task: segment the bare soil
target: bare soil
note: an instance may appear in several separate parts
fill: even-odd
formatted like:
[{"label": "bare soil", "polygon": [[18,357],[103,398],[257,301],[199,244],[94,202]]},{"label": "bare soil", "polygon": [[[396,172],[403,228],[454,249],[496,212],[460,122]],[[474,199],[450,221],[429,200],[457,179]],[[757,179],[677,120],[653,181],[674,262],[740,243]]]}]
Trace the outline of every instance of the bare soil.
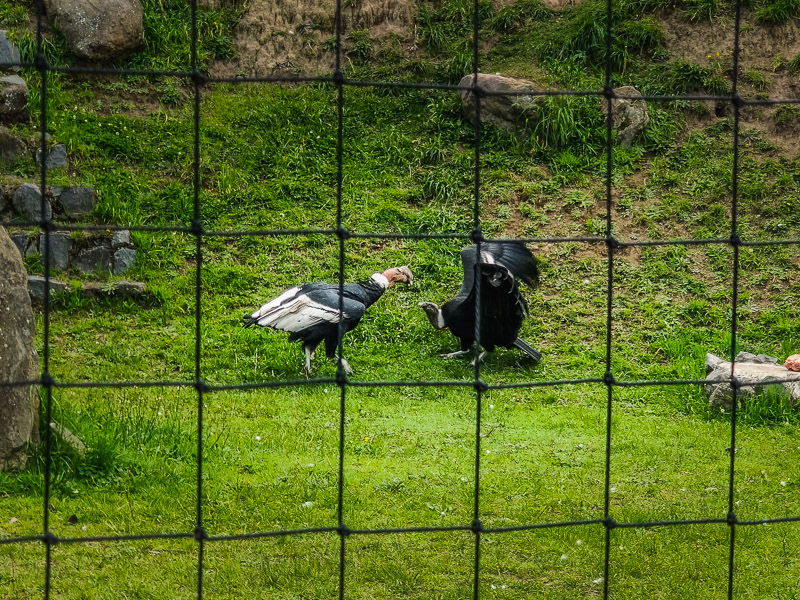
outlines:
[{"label": "bare soil", "polygon": [[[736,81],[738,92],[743,99],[765,101],[764,105],[747,105],[740,112],[740,125],[744,128],[757,129],[763,137],[779,147],[787,157],[796,158],[800,149],[800,123],[776,123],[775,111],[781,104],[771,104],[798,97],[800,90],[800,77],[790,72],[787,63],[800,53],[800,26],[795,19],[780,25],[755,25],[752,10],[743,9],[741,23],[739,63]],[[733,81],[734,19],[729,16],[719,17],[710,22],[690,21],[682,13],[670,12],[660,15],[660,21],[665,34],[664,44],[672,59],[681,59],[719,70],[731,86]],[[705,127],[731,114],[731,106],[718,107],[708,101],[704,117],[695,111],[687,116],[688,131]],[[749,76],[756,72],[767,82],[762,88],[754,86]]]},{"label": "bare soil", "polygon": [[[236,29],[234,41],[239,59],[213,65],[212,75],[233,77],[238,74],[259,77],[301,75],[312,76],[332,73],[335,61],[332,42],[335,37],[335,0],[251,0],[250,5]],[[416,51],[416,2],[412,0],[357,0],[345,3],[342,17],[342,40],[346,45],[352,32],[368,30],[374,46],[393,41],[403,57],[412,57]]]}]

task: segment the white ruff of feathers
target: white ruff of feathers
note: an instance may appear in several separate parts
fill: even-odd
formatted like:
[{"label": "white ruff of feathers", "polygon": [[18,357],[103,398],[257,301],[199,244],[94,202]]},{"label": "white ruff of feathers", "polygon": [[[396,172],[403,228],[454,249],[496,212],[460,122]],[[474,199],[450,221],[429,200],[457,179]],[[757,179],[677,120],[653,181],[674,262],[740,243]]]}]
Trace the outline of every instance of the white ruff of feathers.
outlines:
[{"label": "white ruff of feathers", "polygon": [[384,289],[388,289],[390,285],[389,280],[383,274],[379,273],[374,273],[370,278]]}]

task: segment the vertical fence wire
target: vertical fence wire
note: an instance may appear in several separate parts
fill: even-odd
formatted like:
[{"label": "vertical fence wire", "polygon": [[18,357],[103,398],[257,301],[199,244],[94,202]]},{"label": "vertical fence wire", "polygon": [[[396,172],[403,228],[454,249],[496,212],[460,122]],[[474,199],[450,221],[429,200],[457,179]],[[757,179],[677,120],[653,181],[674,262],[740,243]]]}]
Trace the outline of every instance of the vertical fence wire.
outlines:
[{"label": "vertical fence wire", "polygon": [[737,1],[735,6],[733,64],[731,99],[733,107],[733,157],[731,191],[731,230],[730,239],[733,250],[731,307],[731,342],[730,349],[732,393],[731,410],[730,453],[728,490],[729,559],[728,564],[728,600],[732,600],[734,596],[736,529],[737,517],[734,510],[735,504],[735,467],[737,420],[739,397],[739,387],[735,372],[738,322],[738,302],[740,237],[738,231],[739,132],[741,99],[738,93],[738,73],[740,48],[741,2]]},{"label": "vertical fence wire", "polygon": [[[605,166],[606,232],[604,240],[592,238],[553,238],[557,241],[605,242],[607,253],[605,372],[603,378],[576,379],[565,383],[598,383],[606,388],[605,445],[602,518],[553,523],[534,523],[502,528],[484,528],[480,518],[482,397],[487,390],[564,384],[564,380],[489,386],[481,379],[480,355],[481,277],[476,277],[474,380],[470,382],[354,382],[347,379],[341,334],[338,343],[336,384],[339,388],[337,527],[255,532],[237,535],[209,535],[203,527],[203,447],[204,403],[207,396],[217,390],[299,385],[307,382],[264,383],[253,386],[209,386],[204,382],[202,367],[202,304],[203,236],[221,234],[204,229],[201,199],[201,134],[202,89],[213,80],[198,70],[197,0],[191,0],[191,72],[172,75],[191,79],[193,96],[193,203],[191,227],[133,227],[145,231],[178,231],[195,236],[194,380],[189,382],[91,382],[81,384],[55,381],[50,372],[50,333],[51,303],[50,284],[52,216],[46,212],[48,94],[48,74],[56,70],[45,58],[43,39],[43,0],[36,0],[36,55],[34,65],[41,80],[39,163],[41,190],[40,221],[34,224],[42,230],[44,279],[43,336],[40,383],[44,389],[43,406],[45,426],[42,536],[35,537],[45,545],[44,598],[49,600],[52,588],[52,550],[56,543],[75,543],[131,539],[194,538],[197,542],[197,598],[203,600],[204,545],[208,542],[336,531],[339,537],[338,597],[342,600],[346,597],[346,538],[353,534],[386,534],[406,532],[440,532],[469,531],[474,535],[472,597],[480,598],[482,533],[491,532],[528,531],[540,528],[595,525],[604,527],[602,596],[608,599],[611,586],[611,539],[614,528],[707,523],[727,524],[729,531],[727,598],[734,597],[734,569],[737,526],[776,522],[799,522],[800,515],[749,522],[739,521],[734,511],[736,435],[738,396],[742,384],[735,376],[740,249],[745,244],[738,230],[739,120],[744,102],[737,92],[741,3],[737,0],[734,26],[733,83],[730,97],[710,99],[729,101],[733,107],[733,152],[731,230],[729,239],[653,242],[649,245],[727,243],[732,247],[731,376],[733,395],[731,418],[727,517],[622,524],[612,518],[610,491],[612,446],[612,408],[616,385],[698,385],[704,381],[616,382],[613,373],[613,290],[615,250],[624,246],[614,237],[612,208],[613,144],[612,118],[614,98],[612,64],[613,0],[606,0],[604,86],[603,93],[562,90],[556,94],[596,95],[603,100],[606,117],[606,162]],[[120,387],[136,385],[193,386],[197,395],[197,455],[195,529],[191,532],[73,538],[56,536],[49,528],[53,442],[50,426],[54,387]],[[346,404],[348,387],[383,385],[461,386],[473,389],[475,400],[475,449],[472,523],[455,526],[413,527],[361,530],[350,529],[344,519]],[[345,279],[345,243],[353,234],[345,228],[343,219],[344,87],[366,83],[346,80],[341,68],[343,41],[342,0],[335,1],[335,64],[332,78],[309,78],[333,83],[336,94],[336,227],[322,232],[338,238],[339,332],[344,333],[342,293]],[[480,270],[482,235],[480,203],[481,181],[481,101],[487,91],[481,87],[479,72],[479,0],[473,0],[472,57],[473,70],[470,84],[465,87],[438,84],[418,85],[365,82],[374,86],[441,89],[469,93],[475,105],[472,231],[459,234],[443,234],[437,237],[454,237],[473,241],[477,255],[476,268]],[[299,235],[321,231],[237,231],[236,235]],[[411,234],[387,235],[369,234],[373,237],[426,238],[438,235]],[[30,538],[0,539],[0,544],[23,543]],[[299,78],[261,78],[269,82],[292,82]],[[800,244],[800,240],[777,240],[772,243]],[[109,71],[82,69],[84,73]],[[120,75],[130,71],[112,71]]]}]

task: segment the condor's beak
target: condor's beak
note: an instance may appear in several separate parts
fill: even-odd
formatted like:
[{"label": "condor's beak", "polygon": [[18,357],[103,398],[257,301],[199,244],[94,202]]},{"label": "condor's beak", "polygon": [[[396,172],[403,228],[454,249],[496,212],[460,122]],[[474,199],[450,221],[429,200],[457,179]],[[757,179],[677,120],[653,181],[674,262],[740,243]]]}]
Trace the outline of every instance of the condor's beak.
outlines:
[{"label": "condor's beak", "polygon": [[414,278],[412,273],[408,266],[397,267],[399,274],[403,277],[402,281],[403,281],[410,286],[413,285]]}]

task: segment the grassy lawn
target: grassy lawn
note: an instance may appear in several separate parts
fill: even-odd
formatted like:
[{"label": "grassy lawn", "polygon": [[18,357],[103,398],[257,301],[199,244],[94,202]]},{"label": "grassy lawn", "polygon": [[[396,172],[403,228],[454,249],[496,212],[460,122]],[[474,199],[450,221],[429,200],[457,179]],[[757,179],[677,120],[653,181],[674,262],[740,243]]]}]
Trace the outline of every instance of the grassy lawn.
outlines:
[{"label": "grassy lawn", "polygon": [[[90,300],[71,290],[52,304],[49,341],[42,339],[44,312],[37,306],[38,346],[57,382],[133,382],[127,387],[56,387],[51,415],[87,443],[84,458],[54,438],[50,490],[50,531],[63,538],[193,532],[196,521],[198,393],[190,386],[146,386],[147,381],[192,382],[198,358],[201,378],[215,389],[203,395],[202,523],[211,537],[338,526],[340,443],[343,447],[342,520],[353,530],[470,526],[475,514],[477,398],[470,361],[439,358],[459,346],[450,333],[434,333],[417,302],[445,302],[459,290],[462,274],[458,253],[473,227],[475,130],[461,118],[458,94],[438,90],[347,87],[344,91],[341,204],[337,205],[336,89],[327,85],[210,84],[201,91],[199,212],[206,231],[199,256],[194,236],[167,228],[190,226],[193,215],[193,119],[191,91],[172,82],[135,77],[91,80],[58,75],[50,92],[48,131],[69,149],[70,169],[48,175],[49,184],[93,186],[99,196],[92,223],[168,230],[134,230],[138,263],[125,277],[148,284],[146,300]],[[685,126],[691,106],[653,101],[651,128],[629,149],[613,148],[611,233],[625,245],[613,254],[610,365],[616,381],[661,384],[612,388],[610,423],[606,385],[575,380],[602,378],[606,370],[608,286],[604,139],[601,108],[594,99],[554,97],[538,140],[524,141],[490,128],[482,132],[478,219],[486,237],[526,237],[541,263],[541,287],[526,292],[531,312],[521,335],[545,355],[539,365],[503,348],[488,356],[479,375],[492,389],[480,394],[479,518],[490,531],[480,536],[481,598],[586,598],[603,596],[605,526],[606,433],[610,426],[609,514],[620,524],[727,518],[732,417],[709,407],[701,386],[667,382],[703,379],[705,353],[730,357],[734,250],[726,243],[643,245],[637,243],[729,238],[732,224],[733,119],[694,129]],[[616,528],[610,532],[608,588],[612,598],[727,598],[730,528],[725,522]],[[302,351],[281,332],[241,328],[241,317],[293,284],[338,278],[340,250],[348,282],[406,263],[415,274],[415,286],[391,288],[344,340],[344,353],[355,371],[352,387],[335,384],[336,365],[319,354],[311,381],[304,378]],[[350,534],[343,543],[347,598],[464,598],[473,595],[475,534],[457,530]],[[205,598],[334,598],[339,594],[340,537],[333,531],[231,540],[213,539],[204,544],[203,581]],[[196,598],[198,544],[192,538],[61,543],[52,548],[52,598]],[[800,516],[800,411],[760,396],[738,411],[733,499],[739,521]],[[798,244],[740,247],[736,349],[784,358],[800,349]],[[739,142],[737,226],[744,241],[800,240],[800,164],[755,130],[743,129]],[[737,598],[800,598],[800,523],[788,522],[736,527],[733,594]],[[24,471],[0,474],[0,538],[42,535],[44,456],[39,449]],[[557,63],[559,29],[537,45],[513,30],[487,58],[492,66],[520,69],[529,51],[549,81],[587,90],[599,76],[582,64]],[[0,600],[31,600],[44,594],[45,549],[40,542],[0,544]],[[627,77],[642,88],[669,80],[666,66],[629,62]],[[139,67],[180,68],[164,62],[172,46],[153,47],[130,63]],[[543,28],[539,3],[519,1],[510,19]],[[442,13],[430,12],[426,27],[439,27],[441,50],[459,31]],[[195,356],[195,283],[200,268],[200,356]],[[37,179],[34,165],[19,164],[3,183]],[[357,235],[340,243],[332,233],[340,207],[342,227]],[[455,57],[435,63],[443,81],[458,64]],[[589,524],[516,530],[519,526],[591,520]],[[30,272],[41,272],[41,257],[26,258]],[[87,275],[53,272],[75,285]]]}]

